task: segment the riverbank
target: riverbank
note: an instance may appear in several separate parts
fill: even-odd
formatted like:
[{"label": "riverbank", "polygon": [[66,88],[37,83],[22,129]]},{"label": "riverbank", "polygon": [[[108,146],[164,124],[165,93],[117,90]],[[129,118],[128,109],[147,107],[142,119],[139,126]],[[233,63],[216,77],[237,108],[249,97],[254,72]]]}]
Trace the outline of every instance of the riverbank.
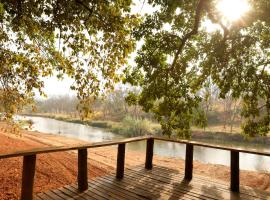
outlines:
[{"label": "riverbank", "polygon": [[[24,114],[24,116],[28,116],[49,118],[62,121],[86,125],[94,127],[106,129],[108,131],[121,135],[128,137],[132,137],[139,136],[146,134],[159,135],[163,135],[159,124],[154,123],[149,121],[145,121],[140,127],[134,123],[130,122],[124,122],[103,121],[85,120],[81,120],[78,118],[74,118],[67,116],[63,115],[43,114]],[[206,131],[196,128],[192,129],[192,139],[198,141],[213,142],[224,143],[224,145],[237,145],[240,143],[250,146],[263,145],[270,145],[270,136],[257,136],[253,138],[247,137],[240,133],[233,133],[221,131],[217,131],[216,126],[211,132],[211,126]]]},{"label": "riverbank", "polygon": [[90,119],[83,120],[65,115],[43,114],[38,113],[36,114],[22,114],[22,116],[38,117],[42,117],[47,118],[68,122],[86,125],[98,128],[102,128],[114,133],[128,137],[132,137],[141,136],[146,134],[157,135],[161,135],[161,129],[159,124],[151,122],[151,121],[144,119],[135,119],[128,117],[126,117],[123,121],[117,122],[113,121],[89,120]]},{"label": "riverbank", "polygon": [[[39,155],[37,161],[37,167],[34,191],[36,193],[59,187],[76,182],[77,170],[77,160],[76,151],[70,151],[72,152],[53,153],[49,154]],[[58,146],[74,144],[81,144],[86,142],[75,139],[62,136],[36,132],[32,132],[24,130],[21,131],[21,137],[9,133],[8,129],[4,123],[0,123],[0,140],[2,144],[0,147],[0,153],[5,153],[15,151],[47,146]],[[1,183],[0,188],[0,199],[18,199],[20,190],[22,158],[13,158],[0,160],[0,179]],[[116,165],[117,147],[112,147],[96,148],[89,150],[89,169],[88,173],[90,178],[103,175],[114,171]],[[222,165],[205,164],[195,161],[194,162],[194,176],[198,175],[207,177],[210,179],[216,179],[229,183],[230,177],[230,168]],[[270,191],[270,174],[265,172],[256,172],[241,170],[240,177],[241,185],[252,187],[252,188],[261,190]],[[153,161],[155,165],[167,167],[177,170],[182,174],[184,170],[184,160],[174,158],[159,156],[155,155]],[[133,166],[143,165],[145,157],[145,153],[130,151],[126,151],[126,167],[135,167]]]}]

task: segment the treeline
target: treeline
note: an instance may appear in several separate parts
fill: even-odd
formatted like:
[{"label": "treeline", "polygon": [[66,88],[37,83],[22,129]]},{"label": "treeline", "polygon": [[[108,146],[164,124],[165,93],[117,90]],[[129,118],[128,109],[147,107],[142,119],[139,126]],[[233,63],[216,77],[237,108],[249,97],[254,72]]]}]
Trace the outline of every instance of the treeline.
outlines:
[{"label": "treeline", "polygon": [[[223,131],[230,132],[240,132],[240,125],[242,120],[241,115],[241,100],[232,98],[229,94],[224,99],[220,99],[218,90],[213,84],[203,90],[199,91],[204,100],[201,103],[199,108],[202,112],[206,119],[204,123],[200,125],[200,128],[206,129],[208,127],[212,128],[216,127],[217,132]],[[135,120],[143,120],[145,119],[150,121],[156,123],[154,116],[150,113],[145,113],[139,105],[130,105],[126,102],[126,98],[131,89],[128,89],[121,87],[110,93],[105,97],[94,100],[91,106],[92,111],[90,116],[90,120],[125,122],[129,122],[133,119],[135,125]],[[45,100],[36,100],[36,113],[69,116],[72,118],[80,118],[80,114],[77,108],[78,102],[76,96],[63,95],[61,96],[54,96]],[[133,88],[132,93],[139,93],[139,90]],[[30,110],[25,112],[31,112]]]},{"label": "treeline", "polygon": [[[143,111],[140,106],[136,105],[129,105],[125,100],[126,95],[127,97],[128,89],[120,88],[110,93],[105,97],[99,98],[93,101],[90,107],[92,112],[89,117],[94,120],[104,120],[117,121],[121,121],[127,116],[137,119],[143,119],[148,118],[146,119],[154,120],[152,114],[147,113]],[[35,104],[35,112],[38,113],[59,114],[68,115],[74,118],[80,118],[80,113],[77,108],[79,102],[76,96],[63,95],[61,96],[54,96],[49,98],[45,100],[37,100]],[[137,89],[133,89],[133,92],[139,92],[135,90]],[[25,112],[31,112],[29,109]]]},{"label": "treeline", "polygon": [[[35,105],[35,111],[39,113],[44,113],[63,114],[75,114],[77,113],[77,109],[76,108],[78,104],[78,101],[76,97],[75,96],[63,95],[61,96],[54,96],[45,100],[36,100]],[[29,110],[30,109],[26,110],[29,111]]]}]

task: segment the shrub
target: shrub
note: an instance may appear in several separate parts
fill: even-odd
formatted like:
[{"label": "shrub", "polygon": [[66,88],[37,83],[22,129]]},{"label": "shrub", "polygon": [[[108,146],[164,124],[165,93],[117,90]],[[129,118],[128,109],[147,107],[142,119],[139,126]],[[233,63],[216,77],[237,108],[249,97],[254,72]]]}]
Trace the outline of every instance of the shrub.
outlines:
[{"label": "shrub", "polygon": [[122,122],[122,126],[120,127],[114,127],[114,131],[124,135],[132,137],[136,136],[140,136],[153,133],[153,131],[151,127],[151,123],[149,120],[145,119],[136,119],[129,116],[128,116],[124,118]]}]

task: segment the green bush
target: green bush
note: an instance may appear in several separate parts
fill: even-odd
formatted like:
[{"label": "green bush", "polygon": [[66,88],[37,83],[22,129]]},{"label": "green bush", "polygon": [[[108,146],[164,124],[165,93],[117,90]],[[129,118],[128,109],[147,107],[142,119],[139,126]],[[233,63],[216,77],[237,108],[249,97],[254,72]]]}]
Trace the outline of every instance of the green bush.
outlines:
[{"label": "green bush", "polygon": [[124,118],[120,126],[113,127],[112,131],[116,133],[117,133],[132,137],[136,136],[140,136],[148,134],[153,134],[153,131],[151,127],[151,123],[149,120],[145,119],[136,119],[129,116],[128,116]]}]

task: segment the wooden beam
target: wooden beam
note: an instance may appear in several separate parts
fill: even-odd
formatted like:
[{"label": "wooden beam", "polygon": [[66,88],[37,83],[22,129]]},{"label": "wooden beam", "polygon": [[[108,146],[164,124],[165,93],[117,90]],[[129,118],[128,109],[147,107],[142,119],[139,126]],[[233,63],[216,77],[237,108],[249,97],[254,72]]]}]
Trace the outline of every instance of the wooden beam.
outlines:
[{"label": "wooden beam", "polygon": [[186,180],[190,180],[192,179],[193,167],[193,145],[191,144],[186,144],[186,150],[185,165],[185,178]]},{"label": "wooden beam", "polygon": [[27,156],[41,154],[57,152],[76,150],[83,149],[102,147],[116,145],[120,144],[136,142],[146,140],[152,138],[156,140],[171,142],[185,144],[191,144],[194,146],[198,146],[216,149],[219,149],[229,151],[239,151],[237,152],[252,154],[256,155],[269,156],[270,158],[270,154],[269,152],[265,152],[246,149],[237,148],[229,147],[218,145],[214,145],[206,143],[199,142],[187,140],[171,139],[165,137],[149,136],[143,136],[139,137],[131,138],[115,141],[98,142],[89,144],[79,145],[60,146],[48,147],[37,148],[29,150],[19,151],[8,153],[0,154],[0,159],[10,158],[14,157]]},{"label": "wooden beam", "polygon": [[22,179],[21,196],[21,200],[32,200],[33,198],[34,176],[35,177],[36,158],[36,155],[31,155],[29,156],[24,156],[23,159],[23,164]]},{"label": "wooden beam", "polygon": [[87,161],[87,149],[81,149],[79,150],[78,151],[78,189],[81,193],[82,192],[88,189],[88,178]]},{"label": "wooden beam", "polygon": [[146,153],[145,168],[148,169],[152,169],[153,165],[153,153],[154,143],[154,139],[152,138],[148,139],[147,140],[146,149]]},{"label": "wooden beam", "polygon": [[235,192],[239,192],[240,179],[239,178],[239,152],[237,151],[231,151],[231,191]]},{"label": "wooden beam", "polygon": [[116,177],[116,178],[121,179],[123,178],[124,174],[125,157],[125,144],[119,144],[118,147],[117,162]]}]

